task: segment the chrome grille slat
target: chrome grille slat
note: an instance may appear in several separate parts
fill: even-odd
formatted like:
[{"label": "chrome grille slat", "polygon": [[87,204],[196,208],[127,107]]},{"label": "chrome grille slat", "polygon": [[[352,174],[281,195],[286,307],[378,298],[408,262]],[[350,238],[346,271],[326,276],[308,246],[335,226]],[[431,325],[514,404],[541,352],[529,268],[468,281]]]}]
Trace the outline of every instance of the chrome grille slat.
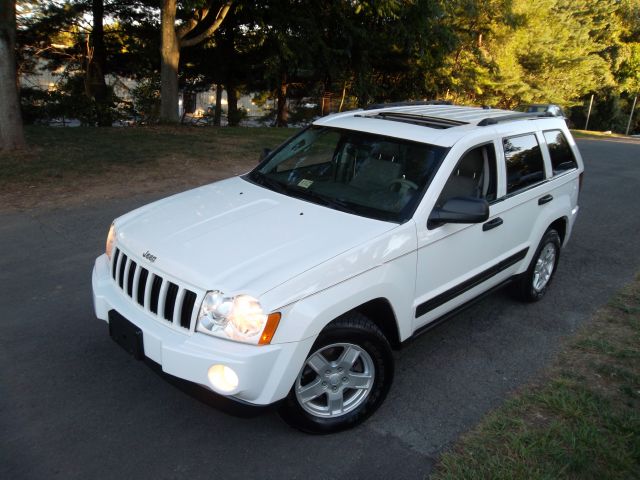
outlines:
[{"label": "chrome grille slat", "polygon": [[138,284],[136,288],[137,294],[137,302],[144,307],[149,303],[145,303],[147,287],[148,287],[148,277],[149,273],[147,269],[141,267],[139,275]]},{"label": "chrome grille slat", "polygon": [[173,322],[173,318],[175,309],[175,304],[177,300],[177,296],[179,289],[177,285],[171,282],[168,282],[165,298],[164,306],[163,311],[163,317],[168,321]]},{"label": "chrome grille slat", "polygon": [[176,298],[172,321],[173,321],[174,325],[180,325],[180,321],[183,301],[184,301],[185,289],[179,285],[179,289]]},{"label": "chrome grille slat", "polygon": [[154,276],[151,272],[149,272],[147,280],[146,285],[144,296],[144,309],[150,311],[151,309],[151,294]]},{"label": "chrome grille slat", "polygon": [[114,247],[114,251],[110,267],[112,279],[122,292],[141,308],[160,319],[170,322],[174,327],[184,331],[193,332],[192,323],[197,316],[196,307],[197,293],[184,286],[146,268],[135,258],[127,254],[118,247]]},{"label": "chrome grille slat", "polygon": [[126,279],[126,291],[129,296],[133,298],[133,284],[135,273],[137,266],[136,262],[130,258],[127,268]]},{"label": "chrome grille slat", "polygon": [[138,285],[141,271],[141,267],[142,266],[138,265],[137,266],[134,273],[132,288],[132,292],[130,296],[135,300],[137,300]]},{"label": "chrome grille slat", "polygon": [[159,302],[160,292],[163,283],[162,278],[154,274],[153,275],[151,286],[151,292],[150,303],[149,308],[154,314],[159,315],[158,308],[159,310]]},{"label": "chrome grille slat", "polygon": [[165,306],[167,291],[169,285],[169,281],[163,281],[159,294],[158,299],[158,311],[157,313],[160,318],[165,318]]}]

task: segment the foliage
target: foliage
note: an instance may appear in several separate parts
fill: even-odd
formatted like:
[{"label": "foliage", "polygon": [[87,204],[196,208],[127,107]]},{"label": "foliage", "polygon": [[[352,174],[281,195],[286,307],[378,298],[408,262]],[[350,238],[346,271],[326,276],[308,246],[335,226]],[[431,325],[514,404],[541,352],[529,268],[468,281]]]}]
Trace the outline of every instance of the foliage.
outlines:
[{"label": "foliage", "polygon": [[160,82],[155,78],[142,79],[132,90],[131,93],[133,101],[133,114],[137,121],[141,123],[155,123],[159,120],[160,98]]},{"label": "foliage", "polygon": [[[237,0],[220,27],[207,40],[180,51],[179,86],[189,91],[206,90],[217,84],[241,93],[262,92],[265,98],[277,99],[277,116],[286,114],[282,104],[315,103],[322,106],[321,97],[332,98],[332,109],[389,101],[439,98],[467,104],[481,104],[510,108],[520,103],[557,103],[574,111],[578,119],[583,113],[582,106],[592,93],[596,97],[593,126],[621,129],[635,95],[640,89],[640,0],[397,0],[340,2],[267,0],[261,2]],[[61,68],[79,76],[86,69],[87,41],[92,26],[84,19],[91,10],[91,0],[19,0],[18,64],[22,73],[33,70],[38,63],[52,70]],[[160,2],[156,0],[104,0],[105,18],[106,73],[137,79],[147,85],[158,80],[160,61]],[[179,0],[176,13],[178,30],[200,14],[204,0]],[[184,38],[198,37],[209,27],[204,23]],[[320,108],[320,115],[332,110]]]},{"label": "foliage", "polygon": [[603,29],[599,12],[593,12],[592,3],[587,0],[523,0],[484,2],[461,0],[456,13],[465,8],[472,14],[455,21],[460,37],[467,40],[458,47],[453,66],[449,66],[452,79],[451,91],[454,99],[512,108],[521,103],[556,103],[567,106],[598,86],[613,84],[613,80],[606,61],[599,53],[605,48],[598,40],[597,32]]}]

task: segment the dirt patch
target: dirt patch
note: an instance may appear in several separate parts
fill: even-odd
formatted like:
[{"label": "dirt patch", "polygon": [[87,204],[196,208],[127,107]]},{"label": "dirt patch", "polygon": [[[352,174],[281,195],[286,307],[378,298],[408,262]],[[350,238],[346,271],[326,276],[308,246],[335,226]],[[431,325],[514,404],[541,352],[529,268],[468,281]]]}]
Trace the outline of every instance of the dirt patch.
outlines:
[{"label": "dirt patch", "polygon": [[156,164],[136,167],[122,166],[113,166],[103,173],[92,175],[71,174],[55,176],[36,182],[17,182],[4,185],[0,194],[0,212],[21,211],[36,208],[43,208],[47,209],[67,207],[141,194],[164,193],[168,194],[183,191],[226,178],[238,175],[246,172],[256,165],[254,161],[239,162],[235,157],[233,161],[212,163],[173,154],[168,154],[159,158]]},{"label": "dirt patch", "polygon": [[26,128],[28,149],[22,152],[0,153],[0,211],[37,208],[51,208],[148,193],[172,193],[243,173],[254,167],[263,148],[274,148],[287,138],[296,133],[296,129],[254,128],[197,128],[160,126],[156,127],[99,129],[95,128],[53,128],[32,126]]}]

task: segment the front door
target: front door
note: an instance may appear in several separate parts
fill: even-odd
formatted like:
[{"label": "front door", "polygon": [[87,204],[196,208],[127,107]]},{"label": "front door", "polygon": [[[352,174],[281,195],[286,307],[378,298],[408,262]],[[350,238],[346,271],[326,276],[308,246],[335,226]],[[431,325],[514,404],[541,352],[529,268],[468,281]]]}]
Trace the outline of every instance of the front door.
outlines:
[{"label": "front door", "polygon": [[504,164],[498,163],[496,152],[500,145],[492,141],[468,149],[449,173],[448,179],[440,189],[434,208],[442,206],[449,197],[470,196],[487,200],[490,210],[488,221],[476,224],[418,224],[418,262],[416,276],[416,293],[414,330],[422,327],[481,293],[499,284],[512,274],[514,265],[518,263],[526,252],[517,251],[500,215],[503,209],[497,198],[505,193],[501,180],[504,176]]}]

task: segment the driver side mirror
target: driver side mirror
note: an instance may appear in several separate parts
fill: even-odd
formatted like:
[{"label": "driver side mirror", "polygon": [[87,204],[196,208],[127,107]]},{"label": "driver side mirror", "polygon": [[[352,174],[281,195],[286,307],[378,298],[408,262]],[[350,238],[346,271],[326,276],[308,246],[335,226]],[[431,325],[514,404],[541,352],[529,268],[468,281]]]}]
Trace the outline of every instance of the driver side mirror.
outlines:
[{"label": "driver side mirror", "polygon": [[469,196],[467,197],[454,197],[449,199],[440,207],[436,207],[431,213],[428,220],[427,227],[432,229],[446,223],[458,223],[465,224],[480,223],[486,221],[489,217],[489,206],[487,200]]}]

